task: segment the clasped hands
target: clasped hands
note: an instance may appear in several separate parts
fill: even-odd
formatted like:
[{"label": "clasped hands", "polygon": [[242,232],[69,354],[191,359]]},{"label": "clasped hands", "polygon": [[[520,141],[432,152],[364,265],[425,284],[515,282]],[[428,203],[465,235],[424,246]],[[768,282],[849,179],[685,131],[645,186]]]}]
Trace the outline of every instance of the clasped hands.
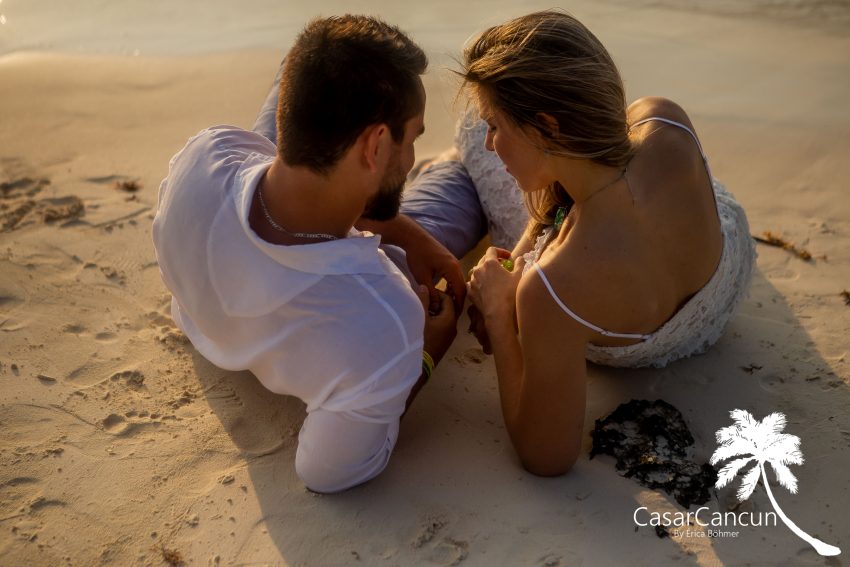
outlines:
[{"label": "clasped hands", "polygon": [[[510,266],[511,251],[491,246],[469,274],[469,283],[465,284],[458,260],[444,247],[419,226],[415,229],[406,231],[403,247],[407,255],[408,265],[415,279],[427,289],[427,310],[432,318],[440,313],[448,304],[455,318],[461,313],[465,299],[468,294],[471,304],[468,309],[470,320],[469,332],[475,335],[485,353],[492,354],[492,347],[487,330],[487,325],[516,325],[515,309],[516,291],[524,268],[524,260],[521,256]],[[436,288],[434,283],[441,278],[446,280],[450,302],[445,301],[445,294]],[[426,300],[423,289],[419,298]],[[414,224],[408,219],[403,219],[409,223]]]},{"label": "clasped hands", "polygon": [[492,354],[492,346],[487,329],[488,325],[510,325],[516,327],[516,293],[526,260],[521,256],[511,263],[511,251],[491,246],[470,273],[470,278],[467,286],[468,296],[472,304],[468,310],[470,321],[469,332],[473,333],[486,354]]}]

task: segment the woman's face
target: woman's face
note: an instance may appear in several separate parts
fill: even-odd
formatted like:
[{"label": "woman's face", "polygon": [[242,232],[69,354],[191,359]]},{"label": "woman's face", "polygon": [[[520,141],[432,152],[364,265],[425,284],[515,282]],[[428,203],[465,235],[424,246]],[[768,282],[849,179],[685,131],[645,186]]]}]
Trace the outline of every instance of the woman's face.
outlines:
[{"label": "woman's face", "polygon": [[528,134],[491,105],[484,97],[479,97],[480,117],[487,123],[488,129],[485,140],[485,148],[490,151],[495,151],[506,167],[507,172],[514,177],[520,189],[525,192],[536,191],[545,187],[554,181],[547,171],[547,159],[543,151],[533,144]]}]

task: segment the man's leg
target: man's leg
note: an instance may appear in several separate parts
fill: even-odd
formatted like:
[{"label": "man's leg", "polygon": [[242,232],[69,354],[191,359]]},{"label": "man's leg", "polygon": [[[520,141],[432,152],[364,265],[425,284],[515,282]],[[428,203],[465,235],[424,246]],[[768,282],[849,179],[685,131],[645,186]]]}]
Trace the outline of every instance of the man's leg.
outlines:
[{"label": "man's leg", "polygon": [[497,155],[484,147],[487,125],[470,110],[458,123],[455,139],[458,156],[427,165],[408,183],[400,211],[411,217],[457,257],[461,258],[474,248],[488,231],[493,245],[512,250],[521,237],[528,221],[528,214],[521,192]]},{"label": "man's leg", "polygon": [[269,92],[266,97],[253,126],[251,130],[264,136],[274,144],[277,145],[276,128],[276,123],[277,107],[279,95],[279,85],[283,69],[285,58],[280,64]]},{"label": "man's leg", "polygon": [[295,463],[296,472],[308,488],[316,492],[327,493],[339,492],[370,480],[382,472],[388,464],[399,434],[399,420],[389,423],[373,423],[354,420],[345,414],[319,409],[308,414],[300,431]]},{"label": "man's leg", "polygon": [[412,218],[457,258],[461,258],[474,248],[487,231],[487,223],[474,185],[464,166],[458,160],[435,161],[427,165],[410,181],[405,189],[400,212]]}]

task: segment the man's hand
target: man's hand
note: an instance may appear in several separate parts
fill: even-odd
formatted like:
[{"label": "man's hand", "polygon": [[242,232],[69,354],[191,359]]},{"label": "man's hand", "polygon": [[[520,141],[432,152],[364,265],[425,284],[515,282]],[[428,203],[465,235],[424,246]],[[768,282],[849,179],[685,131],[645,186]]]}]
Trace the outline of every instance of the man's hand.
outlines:
[{"label": "man's hand", "polygon": [[382,235],[383,242],[401,247],[406,252],[408,265],[416,281],[428,288],[430,303],[429,312],[438,312],[441,301],[439,291],[434,285],[441,277],[447,281],[447,292],[454,302],[454,313],[461,313],[467,292],[465,281],[458,260],[423,228],[407,216],[399,214],[392,220],[383,222],[360,219],[356,225],[358,229],[371,231]]},{"label": "man's hand", "polygon": [[[447,294],[437,291],[439,304],[436,310],[432,309],[429,291],[425,285],[420,285],[416,292],[425,311],[425,322],[423,334],[423,350],[431,356],[435,364],[439,363],[456,337],[456,327],[458,315],[455,311],[453,303]],[[428,376],[424,371],[411,391],[406,403],[403,417],[407,412],[412,402],[427,380]]]},{"label": "man's hand", "polygon": [[442,359],[456,337],[456,326],[459,313],[455,312],[453,303],[447,294],[438,291],[438,304],[436,310],[431,309],[429,305],[430,301],[429,294],[424,286],[420,286],[417,294],[422,302],[426,312],[424,334],[424,350],[430,354],[436,364]]},{"label": "man's hand", "polygon": [[430,299],[430,312],[438,312],[441,301],[439,292],[433,283],[441,278],[447,281],[447,293],[452,298],[454,305],[454,312],[461,313],[467,290],[459,262],[450,252],[423,229],[417,225],[422,235],[411,239],[404,248],[407,254],[408,266],[418,282],[428,287]]}]

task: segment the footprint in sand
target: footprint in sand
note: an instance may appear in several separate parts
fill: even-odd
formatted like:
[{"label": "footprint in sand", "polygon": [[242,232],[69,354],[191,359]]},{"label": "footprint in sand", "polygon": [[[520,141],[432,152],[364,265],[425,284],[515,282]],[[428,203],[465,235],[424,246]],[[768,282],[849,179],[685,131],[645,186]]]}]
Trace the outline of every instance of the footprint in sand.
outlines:
[{"label": "footprint in sand", "polygon": [[158,310],[148,312],[146,316],[148,320],[148,326],[155,330],[155,340],[162,344],[167,348],[172,351],[183,347],[189,343],[189,339],[176,325],[170,317],[171,295],[166,295],[162,299]]},{"label": "footprint in sand", "polygon": [[27,328],[28,324],[24,322],[13,317],[5,317],[0,319],[0,331],[5,332],[14,332],[22,330]]},{"label": "footprint in sand", "polygon": [[163,424],[159,421],[151,418],[133,419],[128,419],[127,417],[113,413],[109,415],[101,421],[104,430],[109,433],[118,437],[128,437],[136,435],[148,429],[160,427]]},{"label": "footprint in sand", "polygon": [[40,211],[44,222],[49,224],[56,223],[60,221],[68,221],[62,223],[62,227],[84,216],[85,207],[83,201],[78,197],[74,195],[60,198],[44,199],[39,202]]},{"label": "footprint in sand", "polygon": [[26,500],[30,500],[35,497],[42,480],[34,477],[18,476],[10,479],[4,482],[0,482],[0,493],[2,493],[4,502],[10,508],[13,506],[18,509],[17,503]]},{"label": "footprint in sand", "polygon": [[116,333],[109,331],[102,331],[104,332],[99,332],[94,335],[95,340],[102,343],[111,343],[115,341],[118,336]]},{"label": "footprint in sand", "polygon": [[122,431],[126,426],[126,420],[124,417],[117,414],[111,414],[101,421],[104,429],[112,433],[116,433]]},{"label": "footprint in sand", "polygon": [[26,541],[35,541],[44,526],[41,520],[42,512],[50,508],[67,506],[67,502],[60,499],[45,496],[42,490],[42,480],[32,477],[14,477],[0,484],[0,491],[3,495],[4,510],[15,510],[15,513],[5,516],[4,520],[13,520],[11,527],[7,528],[13,537]]},{"label": "footprint in sand", "polygon": [[455,356],[455,361],[458,362],[461,366],[465,367],[471,364],[481,364],[486,360],[487,356],[482,349],[477,347],[465,350],[463,353]]},{"label": "footprint in sand", "polygon": [[68,505],[65,501],[57,499],[50,499],[43,496],[37,496],[28,502],[28,507],[31,512],[38,511],[45,508],[53,506],[62,507]]},{"label": "footprint in sand", "polygon": [[144,388],[144,383],[145,377],[143,373],[137,370],[125,370],[113,374],[110,378],[110,382],[118,382],[133,390],[140,390]]},{"label": "footprint in sand", "polygon": [[437,535],[449,524],[443,516],[427,516],[421,523],[416,537],[411,542],[411,548],[427,550],[427,560],[432,563],[446,566],[457,565],[468,557],[468,542],[446,536],[438,539]]},{"label": "footprint in sand", "polygon": [[174,324],[171,318],[164,314],[155,311],[147,312],[147,317],[151,326],[173,326]]},{"label": "footprint in sand", "polygon": [[776,269],[767,274],[767,278],[772,281],[781,281],[790,282],[797,281],[800,277],[800,273],[794,269],[788,268],[779,268],[781,269]]},{"label": "footprint in sand", "polygon": [[86,327],[84,325],[77,323],[72,324],[68,324],[64,325],[61,329],[62,332],[70,334],[78,335],[87,331]]},{"label": "footprint in sand", "polygon": [[23,299],[11,292],[4,291],[0,291],[0,308],[4,309],[4,310],[12,308],[14,306],[23,302]]},{"label": "footprint in sand", "polygon": [[72,195],[63,197],[37,198],[46,186],[50,186],[50,180],[46,178],[37,178],[26,174],[27,169],[19,159],[4,159],[0,164],[0,232],[8,232],[22,228],[39,220],[48,224],[64,225],[77,220],[85,214],[85,205],[79,197]]},{"label": "footprint in sand", "polygon": [[123,175],[113,174],[112,175],[89,177],[84,179],[86,181],[92,183],[109,185],[118,190],[132,193],[140,190],[142,187],[140,180]]},{"label": "footprint in sand", "polygon": [[411,543],[412,547],[417,549],[432,541],[437,534],[446,526],[447,522],[442,516],[433,516],[431,517],[426,517],[421,524],[417,535]]},{"label": "footprint in sand", "polygon": [[429,561],[440,565],[449,566],[456,565],[467,559],[469,546],[466,541],[456,540],[449,537],[445,537],[433,547],[428,557]]},{"label": "footprint in sand", "polygon": [[107,280],[122,286],[125,285],[127,279],[125,273],[110,266],[101,266],[100,270]]},{"label": "footprint in sand", "polygon": [[560,567],[565,564],[562,561],[562,557],[556,554],[548,554],[538,559],[537,564],[543,567]]},{"label": "footprint in sand", "polygon": [[26,269],[17,264],[10,256],[0,259],[0,271],[3,275],[0,279],[0,331],[11,332],[23,329],[27,325],[29,312],[27,306],[32,294],[32,290],[27,290],[23,283],[26,279],[25,273]]},{"label": "footprint in sand", "polygon": [[773,393],[779,392],[782,388],[785,382],[785,378],[772,374],[767,374],[758,378],[759,385],[765,391]]}]

